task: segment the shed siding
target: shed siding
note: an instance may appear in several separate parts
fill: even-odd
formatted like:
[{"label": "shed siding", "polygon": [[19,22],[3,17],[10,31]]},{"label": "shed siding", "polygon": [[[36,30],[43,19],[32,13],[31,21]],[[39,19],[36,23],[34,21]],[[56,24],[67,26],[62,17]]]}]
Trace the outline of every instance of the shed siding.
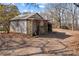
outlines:
[{"label": "shed siding", "polygon": [[28,21],[27,22],[27,34],[32,36],[32,21],[30,20]]},{"label": "shed siding", "polygon": [[38,25],[39,27],[39,35],[44,34],[48,32],[48,28],[47,21],[40,20],[42,21],[33,21],[32,26],[32,30],[33,34],[36,34],[37,28]]},{"label": "shed siding", "polygon": [[44,20],[40,21],[40,34],[44,34],[45,32],[44,25],[44,21],[42,21]]},{"label": "shed siding", "polygon": [[27,24],[26,20],[22,21],[14,21],[10,22],[10,32],[12,32],[23,33],[27,34],[27,27],[26,22]]},{"label": "shed siding", "polygon": [[33,21],[32,26],[32,31],[35,36],[36,32],[37,28],[36,29],[37,25],[37,22],[35,21]]}]

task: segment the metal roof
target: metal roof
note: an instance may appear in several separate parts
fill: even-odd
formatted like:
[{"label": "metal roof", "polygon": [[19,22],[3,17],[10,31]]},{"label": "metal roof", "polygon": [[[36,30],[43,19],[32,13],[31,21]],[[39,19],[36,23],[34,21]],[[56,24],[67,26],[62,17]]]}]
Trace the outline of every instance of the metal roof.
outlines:
[{"label": "metal roof", "polygon": [[37,13],[32,13],[30,14],[25,14],[19,15],[11,19],[12,20],[21,20],[28,19],[34,15],[34,16],[37,15],[42,19],[39,19],[39,20],[43,19],[41,20],[47,20],[45,19],[40,15]]}]

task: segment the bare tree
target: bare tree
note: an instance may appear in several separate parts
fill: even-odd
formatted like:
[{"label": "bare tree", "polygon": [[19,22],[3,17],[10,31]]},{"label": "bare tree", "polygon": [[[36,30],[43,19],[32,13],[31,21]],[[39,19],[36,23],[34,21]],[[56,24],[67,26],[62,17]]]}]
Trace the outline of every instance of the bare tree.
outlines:
[{"label": "bare tree", "polygon": [[[72,3],[61,3],[57,4],[50,4],[47,6],[46,7],[45,16],[47,13],[47,19],[49,19],[54,23],[52,23],[54,27],[56,24],[57,28],[62,28],[64,26],[66,28],[73,29],[71,30],[77,29],[78,25],[78,13],[77,15],[78,11],[77,6]],[[54,26],[54,24],[55,24],[55,25]]]}]

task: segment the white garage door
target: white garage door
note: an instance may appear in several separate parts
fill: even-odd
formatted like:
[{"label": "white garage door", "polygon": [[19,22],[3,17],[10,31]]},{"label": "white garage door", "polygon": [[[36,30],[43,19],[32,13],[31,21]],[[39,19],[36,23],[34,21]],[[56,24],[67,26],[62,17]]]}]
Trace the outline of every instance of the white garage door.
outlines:
[{"label": "white garage door", "polygon": [[27,33],[27,29],[26,31],[27,28],[26,23],[28,22],[24,21],[19,21],[18,24],[19,22],[18,26],[19,24],[17,32],[22,33]]},{"label": "white garage door", "polygon": [[26,23],[28,22],[25,21],[12,21],[10,24],[10,31],[20,33],[27,33],[27,27]]}]

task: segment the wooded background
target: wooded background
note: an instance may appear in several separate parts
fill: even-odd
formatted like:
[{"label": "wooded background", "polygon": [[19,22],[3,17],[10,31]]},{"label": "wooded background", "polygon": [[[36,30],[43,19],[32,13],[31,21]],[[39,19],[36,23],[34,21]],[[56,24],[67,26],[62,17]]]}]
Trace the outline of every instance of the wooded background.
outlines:
[{"label": "wooded background", "polygon": [[[44,11],[41,11],[39,12],[41,16],[42,16],[46,19],[50,20],[50,21],[52,24],[52,28],[60,28],[74,30],[79,30],[79,4],[77,3],[48,3],[45,8]],[[20,13],[20,12],[16,5],[10,4],[5,5],[7,4],[1,4],[0,2],[0,31],[4,31],[2,30],[7,31],[9,31],[9,29],[7,25],[9,25],[9,20],[14,17],[20,14],[27,14],[32,12],[28,12]],[[34,6],[37,6],[36,2],[35,4],[34,2]],[[27,4],[26,2],[26,6],[27,8]]]}]

